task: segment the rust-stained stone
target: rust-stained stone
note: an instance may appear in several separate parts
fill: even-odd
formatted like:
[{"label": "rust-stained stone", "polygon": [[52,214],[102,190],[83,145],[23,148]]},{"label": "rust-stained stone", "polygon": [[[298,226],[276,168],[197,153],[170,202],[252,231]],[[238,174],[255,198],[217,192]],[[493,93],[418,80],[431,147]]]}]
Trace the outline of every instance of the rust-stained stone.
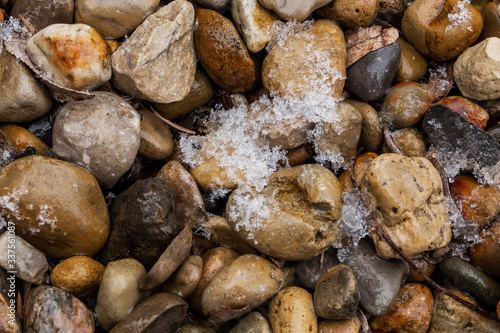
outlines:
[{"label": "rust-stained stone", "polygon": [[481,129],[485,131],[489,116],[488,112],[478,105],[474,103],[466,98],[459,96],[449,96],[445,97],[436,103],[443,105],[451,109],[459,114],[463,116],[469,121]]},{"label": "rust-stained stone", "polygon": [[0,293],[0,331],[4,333],[22,333],[20,320],[17,313],[12,313],[10,308],[11,304],[8,298],[2,293]]},{"label": "rust-stained stone", "polygon": [[255,81],[257,76],[254,62],[250,57],[249,53],[237,30],[230,20],[213,10],[207,9],[199,9],[195,11],[198,24],[194,32],[194,36],[196,52],[199,60],[208,74],[217,85],[223,89],[232,92],[240,92],[245,91],[251,88]]},{"label": "rust-stained stone", "polygon": [[44,156],[48,157],[50,153],[49,148],[46,144],[33,134],[23,127],[11,124],[4,124],[0,126],[0,130],[5,136],[6,140],[10,142],[18,151],[23,151],[30,147],[35,148],[35,154]]},{"label": "rust-stained stone", "polygon": [[470,249],[471,263],[482,269],[488,275],[495,279],[500,279],[500,256],[497,254],[500,253],[500,223],[494,223],[492,226],[484,230],[479,234],[482,239],[482,242],[480,242]]}]

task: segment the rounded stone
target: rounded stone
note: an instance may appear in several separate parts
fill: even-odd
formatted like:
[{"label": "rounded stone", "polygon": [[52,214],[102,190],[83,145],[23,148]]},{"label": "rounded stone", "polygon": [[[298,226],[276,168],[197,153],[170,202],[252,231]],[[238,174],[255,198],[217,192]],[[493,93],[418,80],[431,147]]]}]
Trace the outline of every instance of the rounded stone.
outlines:
[{"label": "rounded stone", "polygon": [[202,274],[203,260],[200,256],[192,255],[187,258],[184,261],[181,265],[167,281],[162,285],[162,290],[176,295],[182,298],[188,297],[193,293],[201,279]]},{"label": "rounded stone", "polygon": [[482,41],[490,37],[500,37],[500,10],[499,4],[493,1],[489,1],[485,6],[482,11],[484,22],[484,27],[478,41]]},{"label": "rounded stone", "polygon": [[86,169],[70,163],[50,158],[34,155],[15,160],[9,165],[0,170],[0,195],[3,199],[0,208],[1,214],[11,221],[15,221],[17,234],[53,259],[67,258],[76,255],[84,255],[93,256],[104,246],[109,234],[109,216],[105,201],[99,185],[94,176]]},{"label": "rounded stone", "polygon": [[159,4],[160,0],[125,1],[119,0],[106,1],[90,0],[75,0],[75,23],[81,23],[89,25],[96,29],[104,38],[111,39],[118,39],[134,31],[143,21],[146,17],[152,13]]},{"label": "rounded stone", "polygon": [[473,246],[470,250],[471,263],[483,270],[488,275],[495,279],[500,279],[500,256],[498,256],[500,249],[500,223],[494,223],[492,226],[482,231],[479,235],[483,241]]},{"label": "rounded stone", "polygon": [[56,265],[51,272],[50,277],[50,281],[52,285],[59,287],[68,291],[76,297],[87,297],[96,293],[98,289],[104,270],[104,266],[100,263],[88,256],[74,256],[63,261]]},{"label": "rounded stone", "polygon": [[477,104],[467,99],[460,96],[448,96],[443,98],[436,103],[437,104],[443,105],[451,109],[466,118],[467,120],[483,130],[485,130],[487,123],[489,119],[489,115],[487,111]]},{"label": "rounded stone", "polygon": [[338,261],[336,252],[332,247],[318,256],[316,256],[308,260],[299,261],[294,263],[295,272],[300,283],[305,287],[310,289],[314,289],[317,281],[323,274],[325,272],[332,267],[341,263]]},{"label": "rounded stone", "polygon": [[254,332],[265,333],[272,333],[268,320],[259,312],[252,312],[241,319],[228,333],[250,333]]},{"label": "rounded stone", "polygon": [[359,319],[355,317],[351,318],[342,320],[320,320],[319,322],[318,333],[335,333],[339,332],[348,333],[359,333],[361,330],[361,325]]},{"label": "rounded stone", "polygon": [[379,7],[379,0],[364,0],[360,1],[342,0],[334,0],[325,6],[320,8],[316,11],[319,15],[334,20],[342,26],[353,29],[369,25],[376,18]]},{"label": "rounded stone", "polygon": [[228,223],[226,218],[216,215],[212,215],[206,222],[202,227],[202,229],[205,233],[218,242],[221,246],[225,246],[235,250],[239,253],[244,254],[257,254],[257,251],[251,246],[238,236]]},{"label": "rounded stone", "polygon": [[112,188],[118,180],[132,165],[140,146],[140,117],[134,108],[117,95],[106,92],[96,92],[94,98],[87,100],[70,102],[64,105],[56,118],[53,129],[53,149],[54,155],[61,159],[84,166],[92,172],[103,186]]},{"label": "rounded stone", "polygon": [[4,124],[0,126],[0,130],[5,136],[6,140],[12,144],[19,151],[23,151],[30,147],[35,149],[35,154],[48,157],[50,154],[49,148],[46,144],[33,134],[29,131],[23,127],[11,124]]},{"label": "rounded stone", "polygon": [[401,60],[400,64],[396,73],[395,82],[398,83],[408,81],[416,81],[421,78],[427,73],[428,65],[428,61],[406,41],[403,37],[399,37],[398,42],[401,48]]},{"label": "rounded stone", "polygon": [[358,110],[362,117],[361,130],[359,141],[359,145],[363,147],[368,151],[373,152],[377,151],[381,144],[383,139],[382,126],[377,111],[371,106],[367,103],[362,102],[354,100],[345,100],[345,103],[349,104],[354,107]]},{"label": "rounded stone", "polygon": [[[391,133],[394,144],[407,156],[410,157],[424,157],[427,151],[427,148],[422,135],[413,127],[407,127],[405,128],[398,129]],[[385,141],[382,147],[382,152],[386,153],[390,152],[386,142]]]},{"label": "rounded stone", "polygon": [[199,60],[213,81],[222,89],[232,92],[242,92],[250,89],[254,83],[257,77],[254,61],[250,57],[249,53],[236,28],[230,20],[213,10],[207,9],[199,9],[195,11],[198,24],[194,32],[194,36],[196,52]]},{"label": "rounded stone", "polygon": [[76,90],[91,90],[102,85],[110,79],[112,74],[111,65],[111,59],[107,51],[107,46],[100,34],[93,28],[84,24],[53,24],[40,31],[29,39],[27,45],[27,52],[30,58],[41,71],[45,72],[49,80],[63,87]]},{"label": "rounded stone", "polygon": [[150,111],[146,109],[142,109],[137,112],[141,115],[140,135],[141,139],[138,153],[151,160],[163,160],[170,156],[173,152],[173,148],[174,144],[172,135],[167,125],[158,118]]},{"label": "rounded stone", "polygon": [[260,4],[264,7],[275,12],[282,18],[287,21],[295,21],[300,22],[304,20],[315,10],[327,4],[333,0],[313,0],[291,1],[267,0],[259,0]]},{"label": "rounded stone", "polygon": [[73,18],[75,6],[74,1],[70,0],[56,0],[48,2],[44,0],[17,0],[12,8],[11,15],[14,17],[19,17],[19,15],[24,15],[26,16],[41,29],[53,24],[60,23],[64,23],[69,24],[73,23]]}]

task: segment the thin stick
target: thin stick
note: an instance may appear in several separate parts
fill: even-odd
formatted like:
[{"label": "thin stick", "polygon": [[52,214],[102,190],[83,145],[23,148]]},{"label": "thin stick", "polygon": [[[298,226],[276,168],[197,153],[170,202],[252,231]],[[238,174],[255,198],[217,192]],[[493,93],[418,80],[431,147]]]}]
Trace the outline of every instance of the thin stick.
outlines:
[{"label": "thin stick", "polygon": [[150,108],[152,111],[157,117],[168,125],[178,130],[189,134],[196,135],[196,132],[187,129],[174,123],[158,114],[158,113],[151,105]]}]

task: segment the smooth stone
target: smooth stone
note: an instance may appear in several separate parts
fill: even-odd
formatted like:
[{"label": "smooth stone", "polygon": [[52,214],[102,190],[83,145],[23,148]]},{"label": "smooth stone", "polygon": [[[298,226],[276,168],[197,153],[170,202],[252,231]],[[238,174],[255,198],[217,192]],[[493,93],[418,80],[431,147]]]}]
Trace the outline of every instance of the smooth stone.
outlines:
[{"label": "smooth stone", "polygon": [[402,286],[397,297],[388,312],[381,316],[370,318],[370,327],[374,333],[404,332],[421,333],[426,333],[430,325],[433,309],[434,301],[432,293],[427,287],[421,284],[413,283],[409,283]]},{"label": "smooth stone", "polygon": [[498,254],[500,250],[500,223],[495,223],[490,227],[482,231],[479,236],[483,242],[474,245],[470,250],[471,263],[478,267],[491,277],[495,279],[500,279],[500,258]]},{"label": "smooth stone", "polygon": [[194,0],[198,3],[205,7],[219,11],[221,11],[229,4],[230,0]]},{"label": "smooth stone", "polygon": [[362,102],[354,100],[345,100],[344,102],[356,108],[362,117],[361,130],[359,141],[359,145],[363,147],[368,151],[374,152],[378,150],[383,140],[383,136],[382,127],[377,111],[371,106],[367,103]]},{"label": "smooth stone", "polygon": [[331,20],[324,19],[313,22],[310,29],[302,28],[285,36],[279,36],[271,42],[272,46],[263,62],[262,71],[263,86],[268,92],[277,93],[282,97],[289,96],[301,98],[311,94],[324,95],[339,99],[343,91],[346,72],[346,49],[344,36],[339,25]]},{"label": "smooth stone", "polygon": [[314,0],[292,1],[268,0],[259,0],[260,4],[264,7],[275,12],[283,19],[287,21],[294,21],[301,22],[305,20],[313,11],[331,2],[333,0]]},{"label": "smooth stone", "polygon": [[459,0],[417,0],[412,2],[405,12],[401,22],[401,28],[404,36],[411,45],[423,55],[434,60],[444,61],[452,59],[459,55],[472,44],[479,36],[483,27],[483,19],[481,13],[472,5],[468,2],[463,2]]},{"label": "smooth stone", "polygon": [[256,67],[249,53],[236,28],[230,20],[213,10],[207,9],[196,9],[196,16],[198,24],[194,32],[195,45],[197,57],[212,80],[222,89],[232,92],[242,92],[250,89],[257,78]]},{"label": "smooth stone", "polygon": [[185,222],[178,219],[175,204],[175,195],[170,186],[160,179],[145,179],[137,182],[115,198],[110,208],[110,214],[112,226],[108,242],[101,255],[102,262],[106,263],[112,260],[124,258],[135,258],[144,265],[147,269],[151,268],[173,239],[179,234]]},{"label": "smooth stone", "polygon": [[218,271],[203,292],[201,300],[201,308],[203,313],[210,320],[214,322],[222,322],[239,317],[250,312],[255,308],[278,293],[282,286],[284,280],[284,276],[283,272],[269,261],[257,255],[248,254],[240,256]]},{"label": "smooth stone", "polygon": [[368,102],[378,100],[382,98],[390,87],[399,66],[401,55],[401,48],[397,41],[389,45],[383,47],[366,55],[349,67],[346,72],[347,78],[345,82],[346,88],[364,101]]},{"label": "smooth stone", "polygon": [[348,333],[360,333],[361,329],[361,325],[359,319],[353,316],[353,318],[341,320],[319,320],[318,331],[320,333],[335,333],[339,332]]},{"label": "smooth stone", "polygon": [[408,264],[402,260],[392,259],[387,261],[380,258],[376,253],[375,248],[365,241],[362,240],[352,254],[346,258],[345,264],[352,269],[357,279],[360,293],[360,303],[367,312],[375,316],[380,316],[387,312],[396,298],[400,289],[402,283],[405,279],[409,271]]},{"label": "smooth stone", "polygon": [[92,90],[110,80],[112,74],[111,59],[107,51],[107,46],[100,34],[93,28],[84,24],[52,24],[37,33],[28,40],[27,47],[27,52],[30,58],[39,69],[44,72],[50,81],[65,88],[76,90]]},{"label": "smooth stone", "polygon": [[113,72],[112,83],[119,90],[130,95],[158,103],[167,103],[179,101],[186,97],[194,81],[196,69],[196,56],[194,47],[192,30],[195,22],[194,10],[192,4],[185,0],[175,0],[149,16],[143,21],[126,41],[112,54]]},{"label": "smooth stone", "polygon": [[201,107],[211,101],[215,93],[215,90],[210,79],[203,69],[197,68],[194,81],[188,94],[180,101],[163,104],[161,103],[151,103],[157,112],[166,119],[172,120],[183,116]]},{"label": "smooth stone", "polygon": [[354,163],[353,173],[353,177],[356,183],[356,184],[360,184],[366,171],[368,167],[372,162],[375,159],[380,155],[377,154],[372,152],[368,152],[366,153],[360,154],[356,159]]},{"label": "smooth stone", "polygon": [[71,332],[94,333],[94,318],[92,312],[77,298],[73,296],[68,292],[60,288],[49,286],[41,286],[30,290],[26,299],[23,305],[23,332],[27,333],[46,332],[62,333],[65,332]]},{"label": "smooth stone", "polygon": [[96,177],[101,185],[108,188],[114,186],[119,179],[132,165],[140,146],[140,117],[133,107],[117,95],[106,92],[96,92],[95,97],[89,100],[70,102],[64,105],[58,114],[53,127],[53,151],[55,156],[61,159],[81,165],[90,170]]},{"label": "smooth stone", "polygon": [[462,291],[466,292],[476,299],[486,304],[491,307],[495,307],[500,300],[500,285],[497,283],[489,276],[473,265],[457,257],[452,257],[446,259],[439,264],[438,268],[441,275],[445,282],[450,283]]},{"label": "smooth stone", "polygon": [[33,134],[23,127],[11,124],[4,124],[0,126],[0,131],[5,135],[5,139],[13,145],[19,151],[24,151],[30,147],[35,149],[35,154],[48,157],[50,153],[49,147],[41,140]]},{"label": "smooth stone", "polygon": [[326,251],[320,255],[314,257],[308,260],[298,261],[294,263],[295,272],[300,283],[305,287],[309,289],[314,289],[316,284],[316,283],[322,274],[332,267],[337,265],[341,262],[338,261],[336,251],[331,248]]},{"label": "smooth stone", "polygon": [[248,244],[241,238],[238,235],[231,227],[225,218],[221,216],[213,215],[201,227],[203,231],[222,246],[228,247],[242,254],[257,254],[257,251],[253,247]]},{"label": "smooth stone", "polygon": [[269,305],[268,318],[272,328],[272,333],[301,332],[318,333],[318,324],[316,315],[314,311],[313,299],[311,294],[303,288],[292,286],[280,291],[276,297],[274,297]]},{"label": "smooth stone", "polygon": [[[45,256],[43,253],[21,238],[17,236],[9,234],[6,232],[0,236],[0,248],[5,250],[0,252],[0,266],[7,271],[16,271],[15,275],[24,281],[38,285],[45,284],[47,283],[49,265]],[[8,256],[13,254],[14,256]]]},{"label": "smooth stone", "polygon": [[141,333],[145,332],[156,333],[173,333],[179,328],[186,315],[188,308],[188,304],[181,298],[173,294],[160,292],[145,300],[140,303],[122,320],[109,332],[112,333]]},{"label": "smooth stone", "polygon": [[0,293],[0,331],[4,333],[22,333],[21,327],[21,323],[18,315],[14,308],[13,313],[10,311],[12,306],[8,298],[2,293]]},{"label": "smooth stone", "polygon": [[107,332],[117,323],[131,311],[133,307],[149,296],[149,293],[140,291],[139,288],[146,275],[146,271],[143,265],[135,259],[129,258],[110,262],[106,267],[104,271],[97,296],[97,301],[95,311],[99,323]]},{"label": "smooth stone", "polygon": [[50,283],[55,286],[66,290],[76,297],[87,297],[95,294],[98,290],[105,267],[100,263],[88,256],[73,256],[57,264],[52,270],[50,274]]},{"label": "smooth stone", "polygon": [[193,176],[177,161],[170,161],[163,166],[155,177],[162,180],[165,182],[171,187],[175,194],[175,198],[177,214],[179,220],[182,221],[194,229],[202,228],[207,218],[207,213],[205,209],[205,205],[199,189]]},{"label": "smooth stone", "polygon": [[167,125],[159,119],[150,111],[146,109],[141,109],[137,112],[141,115],[140,134],[141,139],[138,153],[149,159],[154,161],[163,160],[170,156],[173,152],[174,143],[172,135]]},{"label": "smooth stone", "polygon": [[186,323],[181,326],[176,332],[177,333],[216,333],[216,331],[209,327],[200,325],[198,324],[190,323]]},{"label": "smooth stone", "polygon": [[325,251],[336,238],[337,234],[336,222],[340,217],[342,210],[340,183],[332,172],[322,166],[314,164],[307,164],[298,166],[281,169],[270,176],[267,186],[259,193],[250,188],[239,188],[230,195],[226,208],[226,217],[230,225],[237,234],[256,249],[273,257],[285,260],[304,260],[309,259]]},{"label": "smooth stone", "polygon": [[401,48],[401,61],[395,76],[395,82],[398,83],[408,81],[416,81],[421,78],[427,73],[428,67],[428,61],[406,41],[403,37],[399,37],[398,42]]},{"label": "smooth stone", "polygon": [[484,22],[484,26],[481,34],[477,41],[482,41],[488,38],[493,37],[500,37],[500,10],[499,4],[493,1],[489,1],[485,6],[482,11]]},{"label": "smooth stone", "polygon": [[[361,182],[360,189],[363,194],[363,201],[374,217],[396,245],[410,258],[426,251],[442,248],[451,241],[451,229],[443,191],[443,186],[438,172],[427,158],[419,157],[406,157],[396,154],[382,154],[369,165]],[[383,259],[398,258],[399,256],[385,240],[377,233],[373,233],[372,238],[379,254]]]},{"label": "smooth stone", "polygon": [[443,105],[449,108],[458,113],[464,117],[469,121],[481,129],[485,130],[489,119],[489,115],[487,111],[477,104],[467,99],[460,96],[447,96],[437,102],[436,104]]},{"label": "smooth stone", "polygon": [[[425,274],[430,277],[432,275],[436,268],[436,264],[432,264],[426,261],[425,258],[413,258],[412,260],[415,265]],[[423,283],[426,281],[424,277],[420,274],[416,272],[413,268],[410,268],[410,269],[406,282],[414,282]]]},{"label": "smooth stone", "polygon": [[265,48],[268,43],[272,38],[275,29],[274,25],[279,19],[274,13],[261,6],[258,0],[231,0],[231,14],[236,26],[242,37],[249,51],[253,53],[258,52]]},{"label": "smooth stone", "polygon": [[335,0],[320,8],[316,11],[319,15],[333,20],[342,26],[353,29],[367,26],[373,22],[377,15],[379,8],[379,0],[365,0],[361,1],[341,0]]},{"label": "smooth stone", "polygon": [[334,320],[343,319],[347,319],[355,316],[357,309],[358,311],[359,297],[358,284],[354,273],[348,266],[342,265],[337,265],[324,272],[318,280],[316,284],[313,296],[315,312],[321,318]]},{"label": "smooth stone", "polygon": [[3,40],[0,43],[0,101],[0,122],[10,122],[15,123],[32,121],[46,114],[51,110],[52,104],[51,96],[45,86],[37,80],[28,67],[21,62],[18,62],[16,58],[5,50],[3,46]]},{"label": "smooth stone", "polygon": [[94,256],[105,244],[109,234],[109,213],[100,187],[94,176],[84,168],[67,162],[45,157],[33,155],[16,160],[6,167],[0,170],[0,214],[16,224],[16,233],[28,242],[52,258],[57,259],[62,259],[77,255]]},{"label": "smooth stone", "polygon": [[75,23],[81,23],[90,25],[100,33],[104,39],[118,39],[133,32],[143,21],[146,17],[153,13],[156,8],[159,4],[161,0],[124,1],[118,0],[111,1],[84,0],[75,0]]},{"label": "smooth stone", "polygon": [[176,295],[184,299],[190,296],[194,291],[200,282],[202,274],[203,260],[200,256],[194,255],[190,255],[185,259],[181,265],[167,281],[161,287],[162,291],[168,292]]},{"label": "smooth stone", "polygon": [[500,84],[500,38],[496,37],[491,37],[476,45],[464,51],[458,58],[454,65],[454,79],[458,87],[464,96],[470,98],[478,100],[490,100],[500,98],[500,91],[498,87]]},{"label": "smooth stone", "polygon": [[242,318],[228,333],[272,333],[268,320],[259,312],[251,312],[251,313]]},{"label": "smooth stone", "polygon": [[75,7],[74,1],[68,0],[56,0],[48,2],[44,0],[17,0],[12,8],[11,15],[14,17],[19,17],[19,15],[24,15],[26,16],[41,29],[53,24],[60,23],[70,24],[73,23],[73,18]]},{"label": "smooth stone", "polygon": [[[421,134],[413,127],[406,127],[393,131],[391,135],[394,143],[406,156],[411,157],[424,157],[427,151],[427,148],[424,140]],[[382,147],[382,152],[387,153],[391,152],[385,141]]]}]

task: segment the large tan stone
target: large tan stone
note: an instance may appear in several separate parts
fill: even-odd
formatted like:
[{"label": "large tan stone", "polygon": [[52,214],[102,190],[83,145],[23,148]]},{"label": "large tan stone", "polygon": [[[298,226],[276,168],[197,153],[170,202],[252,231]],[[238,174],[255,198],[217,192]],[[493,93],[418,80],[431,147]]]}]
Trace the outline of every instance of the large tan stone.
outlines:
[{"label": "large tan stone", "polygon": [[327,4],[333,0],[311,0],[293,1],[271,0],[259,0],[262,6],[275,12],[282,18],[288,21],[296,21],[300,22],[306,19],[314,10]]}]

